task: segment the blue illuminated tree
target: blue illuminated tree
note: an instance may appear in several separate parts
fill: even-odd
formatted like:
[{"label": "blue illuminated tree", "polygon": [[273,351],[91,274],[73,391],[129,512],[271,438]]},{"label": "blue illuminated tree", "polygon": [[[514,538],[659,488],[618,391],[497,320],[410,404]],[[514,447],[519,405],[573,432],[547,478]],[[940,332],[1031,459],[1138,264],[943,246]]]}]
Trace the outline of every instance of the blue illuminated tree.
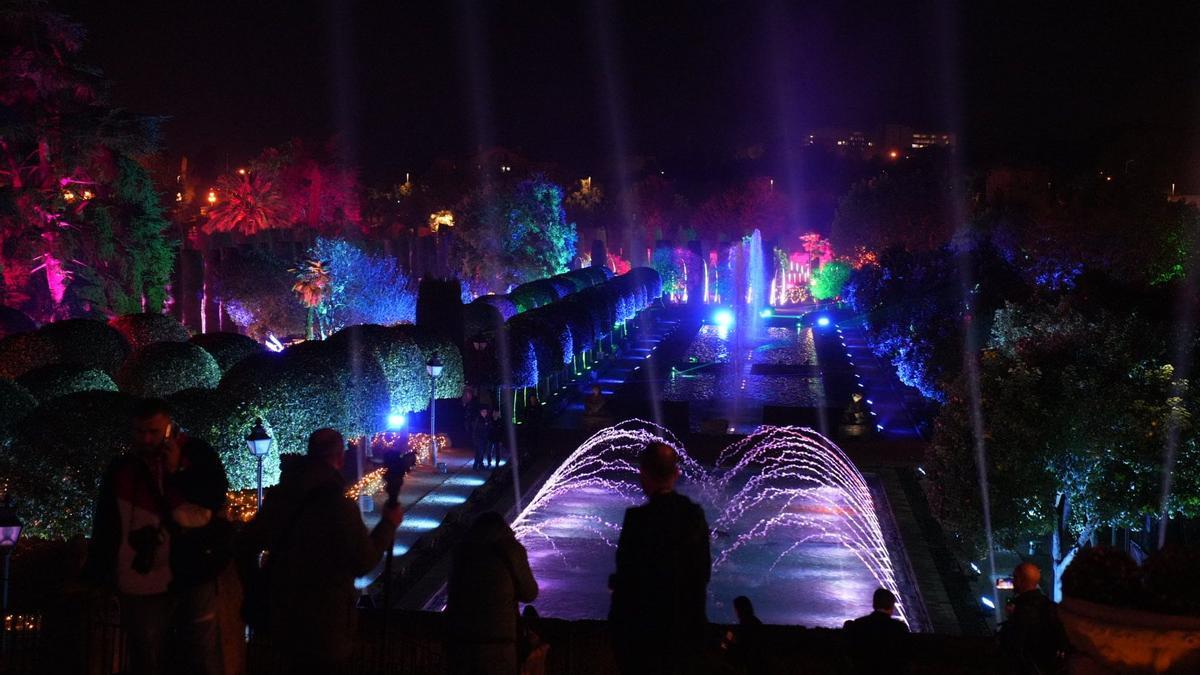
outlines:
[{"label": "blue illuminated tree", "polygon": [[311,259],[325,261],[331,279],[325,300],[326,310],[325,318],[332,333],[346,326],[361,324],[375,324],[386,325],[414,322],[416,317],[416,295],[406,274],[399,267],[394,257],[371,254],[355,243],[342,239],[319,237],[307,253]]}]

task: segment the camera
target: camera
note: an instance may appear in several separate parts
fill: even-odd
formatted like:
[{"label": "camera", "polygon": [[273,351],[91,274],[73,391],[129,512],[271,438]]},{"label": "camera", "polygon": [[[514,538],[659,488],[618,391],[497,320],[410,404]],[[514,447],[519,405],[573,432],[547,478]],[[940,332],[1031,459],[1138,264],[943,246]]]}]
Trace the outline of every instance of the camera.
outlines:
[{"label": "camera", "polygon": [[154,526],[145,526],[129,532],[128,543],[134,551],[134,557],[131,564],[133,570],[141,575],[149,574],[154,565],[158,547],[166,540],[161,528]]},{"label": "camera", "polygon": [[384,477],[385,489],[388,495],[388,503],[394,505],[397,501],[399,492],[403,484],[404,477],[416,464],[416,455],[412,452],[403,453],[397,452],[390,452],[384,455],[384,463],[386,470]]}]

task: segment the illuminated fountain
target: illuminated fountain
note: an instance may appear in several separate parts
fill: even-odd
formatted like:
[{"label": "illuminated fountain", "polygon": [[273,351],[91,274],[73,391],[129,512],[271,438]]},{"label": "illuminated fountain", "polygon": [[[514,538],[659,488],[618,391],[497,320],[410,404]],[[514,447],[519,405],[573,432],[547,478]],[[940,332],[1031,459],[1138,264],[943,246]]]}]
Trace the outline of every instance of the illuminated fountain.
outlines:
[{"label": "illuminated fountain", "polygon": [[671,432],[646,421],[632,420],[598,432],[576,450],[550,478],[512,525],[529,552],[531,565],[542,589],[536,604],[543,615],[567,619],[604,618],[609,605],[608,576],[614,570],[616,545],[625,508],[644,502],[638,481],[637,454],[649,440],[662,440],[679,450],[682,474],[678,489],[704,506],[712,532],[713,573],[709,589],[709,615],[712,620],[731,621],[730,602],[742,593],[753,599],[759,616],[767,623],[839,627],[844,620],[865,613],[873,590],[881,585],[902,598],[897,614],[907,620],[911,614],[905,606],[868,486],[860,472],[836,445],[812,430],[787,427],[764,427],[723,451],[713,467],[704,467],[689,457]]}]

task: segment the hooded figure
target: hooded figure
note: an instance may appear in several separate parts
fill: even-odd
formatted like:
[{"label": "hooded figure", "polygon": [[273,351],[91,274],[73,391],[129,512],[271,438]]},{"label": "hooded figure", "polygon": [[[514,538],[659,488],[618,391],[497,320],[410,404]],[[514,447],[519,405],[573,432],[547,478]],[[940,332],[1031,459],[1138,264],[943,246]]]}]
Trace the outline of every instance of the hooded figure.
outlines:
[{"label": "hooded figure", "polygon": [[455,551],[448,582],[447,614],[449,626],[448,653],[453,675],[504,673],[510,675],[517,672],[518,602],[532,602],[538,594],[538,587],[529,565],[526,551],[499,513],[488,512],[479,516]]}]

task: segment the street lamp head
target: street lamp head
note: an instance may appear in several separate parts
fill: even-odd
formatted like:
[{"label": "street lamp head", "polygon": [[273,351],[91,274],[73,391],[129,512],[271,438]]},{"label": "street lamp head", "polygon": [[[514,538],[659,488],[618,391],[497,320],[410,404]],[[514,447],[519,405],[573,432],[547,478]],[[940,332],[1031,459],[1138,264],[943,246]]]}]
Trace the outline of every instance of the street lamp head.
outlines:
[{"label": "street lamp head", "polygon": [[0,550],[10,551],[15,547],[23,529],[23,524],[12,507],[10,496],[6,493],[0,504]]},{"label": "street lamp head", "polygon": [[437,352],[434,352],[426,365],[428,374],[435,379],[441,376],[444,366]]},{"label": "street lamp head", "polygon": [[261,418],[257,418],[254,426],[246,439],[247,446],[251,454],[256,457],[262,457],[267,455],[270,451],[273,441],[271,437],[267,432],[264,426]]}]

